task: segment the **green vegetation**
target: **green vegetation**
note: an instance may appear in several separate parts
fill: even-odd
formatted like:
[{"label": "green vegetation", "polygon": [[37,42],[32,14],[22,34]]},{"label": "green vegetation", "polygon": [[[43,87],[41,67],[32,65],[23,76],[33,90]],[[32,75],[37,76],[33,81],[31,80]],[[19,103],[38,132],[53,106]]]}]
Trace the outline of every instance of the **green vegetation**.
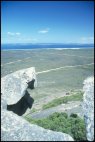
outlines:
[{"label": "green vegetation", "polygon": [[36,119],[36,120],[26,117],[26,118],[29,122],[33,124],[33,123],[45,128],[45,129],[49,129],[55,131],[57,131],[69,134],[70,135],[74,138],[74,140],[78,141],[83,140],[81,141],[86,140],[86,132],[84,120],[82,119],[78,116],[76,115],[78,114],[72,114],[69,116],[68,117],[67,113],[62,113],[64,112],[60,113],[56,112],[55,113],[44,119]]},{"label": "green vegetation", "polygon": [[73,114],[73,112],[70,116],[70,117],[77,118],[77,114]]},{"label": "green vegetation", "polygon": [[32,113],[38,111],[38,109],[32,108],[32,110],[30,112]]},{"label": "green vegetation", "polygon": [[81,91],[74,93],[70,93],[73,94],[69,96],[65,96],[60,98],[55,99],[52,101],[44,105],[43,104],[43,109],[45,109],[49,108],[54,107],[61,104],[66,103],[69,101],[82,101],[83,96],[83,92]]}]

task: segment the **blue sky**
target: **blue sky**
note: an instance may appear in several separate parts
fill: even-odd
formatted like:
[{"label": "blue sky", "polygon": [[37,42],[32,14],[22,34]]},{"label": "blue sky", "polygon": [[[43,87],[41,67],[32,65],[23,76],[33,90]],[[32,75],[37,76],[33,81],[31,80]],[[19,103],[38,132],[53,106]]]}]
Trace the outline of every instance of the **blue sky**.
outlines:
[{"label": "blue sky", "polygon": [[47,1],[41,2],[35,1],[37,2],[31,1],[21,1],[23,2],[16,1],[14,2],[10,1],[8,2],[2,2],[1,9],[1,43],[94,43],[94,2],[92,1],[75,1],[77,2],[71,1]]}]

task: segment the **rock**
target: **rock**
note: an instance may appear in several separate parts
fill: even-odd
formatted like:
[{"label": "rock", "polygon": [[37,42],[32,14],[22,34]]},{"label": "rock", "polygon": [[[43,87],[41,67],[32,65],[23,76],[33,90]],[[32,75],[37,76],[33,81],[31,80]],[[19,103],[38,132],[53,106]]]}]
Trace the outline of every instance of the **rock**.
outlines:
[{"label": "rock", "polygon": [[[1,79],[1,94],[3,95],[1,95],[3,99],[2,100],[2,101],[5,100],[6,104],[6,105],[2,102],[2,108],[6,108],[7,105],[7,110],[12,111],[17,114],[21,116],[22,115],[26,112],[27,108],[31,108],[34,101],[34,100],[30,95],[26,89],[29,87],[31,87],[31,89],[35,89],[33,88],[37,86],[37,81],[36,76],[35,69],[36,68],[33,67],[29,68],[17,71],[6,76],[2,78]],[[31,82],[31,83],[29,86],[28,83],[29,83]]]},{"label": "rock", "polygon": [[34,78],[32,81],[28,82],[28,88],[33,89],[35,88],[35,85],[34,87],[35,83],[34,84],[35,80]]},{"label": "rock", "polygon": [[[2,78],[1,79],[1,93],[6,96],[6,100],[8,105],[17,103],[25,94],[25,92],[28,86],[28,83],[32,81],[32,79],[34,84],[32,85],[36,87],[37,86],[37,82],[36,77],[35,69],[34,67],[30,67],[32,68],[23,69],[7,75],[8,76],[6,76]],[[35,83],[34,81],[35,79]]]},{"label": "rock", "polygon": [[83,103],[82,107],[83,107],[84,118],[86,126],[86,132],[87,130],[86,136],[87,134],[87,140],[92,141],[94,141],[94,77],[90,77],[88,78],[84,81],[84,85],[83,89],[84,93],[83,98]]},{"label": "rock", "polygon": [[25,120],[21,117],[17,115],[12,112],[8,112],[8,111],[3,109],[1,112],[1,141],[73,141],[73,138],[67,134],[60,132],[56,132],[49,130],[43,128],[33,124],[31,124]]},{"label": "rock", "polygon": [[3,109],[7,109],[7,104],[6,97],[7,96],[1,95],[1,111]]},{"label": "rock", "polygon": [[[36,77],[35,69],[36,68],[32,67],[30,68],[29,68],[17,71],[6,76],[1,79],[1,91],[3,99],[6,98],[7,109],[8,111],[12,111],[17,114],[21,116],[22,115],[26,112],[27,108],[31,108],[34,101],[34,100],[30,95],[26,89],[31,86],[32,86],[31,89],[35,89],[33,88],[36,87],[37,84]],[[31,82],[30,86],[29,87],[28,83]],[[4,109],[4,105],[3,103],[3,107]],[[36,85],[34,85],[35,83]]]},{"label": "rock", "polygon": [[7,110],[12,111],[20,116],[24,114],[28,108],[32,108],[32,107],[34,100],[30,95],[26,89],[26,92],[24,96],[15,104],[11,105],[7,105]]},{"label": "rock", "polygon": [[[31,100],[32,102],[34,101],[30,99],[29,96],[28,92],[26,90],[29,84],[29,88],[33,88],[37,85],[32,83],[36,82],[35,70],[34,68],[30,68],[22,70],[21,70],[14,73],[10,74],[6,76],[1,79],[1,91],[2,95],[1,96],[1,141],[73,141],[73,139],[70,135],[60,132],[56,132],[49,130],[43,128],[33,124],[31,124],[18,115],[20,115],[24,112],[26,108],[22,109],[22,104],[23,106],[26,102],[31,108]],[[19,109],[16,110],[16,106],[17,107],[21,108],[20,112],[18,111]],[[9,110],[13,110],[11,111],[7,111]],[[8,110],[7,109],[8,106]],[[18,114],[15,114],[16,113]]]}]

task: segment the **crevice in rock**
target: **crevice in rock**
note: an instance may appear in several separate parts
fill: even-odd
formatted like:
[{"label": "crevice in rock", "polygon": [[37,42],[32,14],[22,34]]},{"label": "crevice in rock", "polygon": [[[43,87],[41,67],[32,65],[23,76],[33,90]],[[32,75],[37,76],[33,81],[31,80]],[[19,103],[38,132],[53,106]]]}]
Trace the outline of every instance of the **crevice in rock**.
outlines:
[{"label": "crevice in rock", "polygon": [[25,95],[15,104],[9,105],[7,105],[7,109],[8,111],[12,111],[18,115],[21,116],[25,113],[28,108],[32,108],[32,107],[34,100],[30,95],[26,89]]},{"label": "crevice in rock", "polygon": [[35,79],[31,80],[33,81],[28,82],[28,88],[33,89],[34,89],[34,85]]}]

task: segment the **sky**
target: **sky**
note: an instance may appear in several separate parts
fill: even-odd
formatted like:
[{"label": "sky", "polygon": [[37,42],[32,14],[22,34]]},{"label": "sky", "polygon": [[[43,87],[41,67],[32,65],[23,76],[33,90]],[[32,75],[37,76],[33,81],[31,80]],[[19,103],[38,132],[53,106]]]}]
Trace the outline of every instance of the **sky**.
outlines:
[{"label": "sky", "polygon": [[94,2],[92,1],[41,1],[9,1],[3,2],[5,1],[1,2],[1,43],[67,43],[65,44],[72,43],[94,43]]}]

